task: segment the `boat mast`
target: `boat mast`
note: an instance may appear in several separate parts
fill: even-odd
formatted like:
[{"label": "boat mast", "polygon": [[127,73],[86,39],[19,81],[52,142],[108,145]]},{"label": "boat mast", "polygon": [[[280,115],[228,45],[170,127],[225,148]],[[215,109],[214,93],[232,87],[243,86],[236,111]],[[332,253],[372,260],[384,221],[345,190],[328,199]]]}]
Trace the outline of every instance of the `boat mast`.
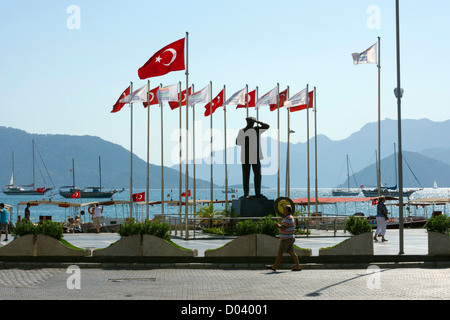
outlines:
[{"label": "boat mast", "polygon": [[34,138],[32,141],[32,158],[33,164],[32,162],[33,178],[33,190],[35,187],[35,162],[34,145]]},{"label": "boat mast", "polygon": [[13,187],[15,186],[14,181],[14,151],[12,151],[12,177],[10,181],[10,185]]},{"label": "boat mast", "polygon": [[103,189],[102,188],[101,175],[101,159],[99,155],[99,184],[100,182],[99,190]]},{"label": "boat mast", "polygon": [[72,167],[73,183],[73,188],[75,188],[75,175],[74,162],[74,158],[72,158]]},{"label": "boat mast", "polygon": [[347,177],[348,193],[350,190],[350,183],[349,168],[349,160],[348,153],[346,157],[347,161]]},{"label": "boat mast", "polygon": [[394,156],[395,172],[395,179],[396,183],[395,185],[398,191],[398,185],[397,168],[397,158],[396,149],[396,145],[394,142]]}]

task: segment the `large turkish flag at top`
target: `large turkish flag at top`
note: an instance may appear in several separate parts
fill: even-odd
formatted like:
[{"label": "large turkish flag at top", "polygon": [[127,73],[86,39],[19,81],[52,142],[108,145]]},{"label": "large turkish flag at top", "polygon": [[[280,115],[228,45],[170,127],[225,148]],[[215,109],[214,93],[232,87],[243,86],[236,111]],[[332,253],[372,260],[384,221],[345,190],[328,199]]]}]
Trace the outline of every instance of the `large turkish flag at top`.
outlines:
[{"label": "large turkish flag at top", "polygon": [[168,73],[174,71],[179,71],[185,69],[184,58],[184,51],[185,37],[166,46],[154,54],[142,67],[138,69],[138,74],[140,79],[146,79],[152,77],[160,76]]}]

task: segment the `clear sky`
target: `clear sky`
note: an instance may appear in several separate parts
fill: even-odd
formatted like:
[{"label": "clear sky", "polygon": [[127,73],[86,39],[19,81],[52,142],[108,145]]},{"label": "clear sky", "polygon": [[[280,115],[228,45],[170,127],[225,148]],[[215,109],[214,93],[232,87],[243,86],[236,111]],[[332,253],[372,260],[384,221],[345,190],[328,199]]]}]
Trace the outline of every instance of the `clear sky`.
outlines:
[{"label": "clear sky", "polygon": [[[377,67],[373,64],[354,66],[350,54],[366,50],[381,37],[381,118],[397,119],[397,108],[393,90],[396,85],[395,38],[395,0],[320,0],[316,1],[290,0],[277,1],[271,0],[111,1],[45,0],[41,1],[1,0],[0,5],[0,95],[0,125],[22,129],[30,133],[51,134],[94,135],[130,149],[130,109],[127,105],[119,113],[111,114],[111,109],[121,93],[132,81],[137,89],[148,82],[139,79],[137,71],[156,51],[189,33],[189,81],[198,91],[212,81],[214,97],[226,85],[227,97],[248,85],[251,91],[258,85],[260,97],[279,83],[281,91],[289,85],[291,97],[309,84],[310,88],[317,87],[318,132],[334,140],[346,138],[367,123],[377,121]],[[450,63],[443,53],[450,51],[450,2],[446,0],[419,1],[403,0],[400,4],[402,86],[405,90],[402,106],[402,117],[406,119],[426,118],[436,121],[450,120],[450,94],[449,85]],[[147,111],[139,104],[134,104],[134,152],[146,160]],[[160,164],[160,110],[158,106],[151,106],[151,163]],[[178,127],[178,111],[172,111],[164,105],[165,154],[171,152],[178,139],[173,134]],[[196,136],[204,142],[202,146],[197,145],[197,155],[208,152],[209,118],[203,117],[204,105],[196,105]],[[293,142],[306,141],[306,112],[292,113],[291,124],[296,133],[290,137]],[[227,114],[227,128],[236,130],[245,126],[245,110],[229,106]],[[186,88],[184,70],[151,79],[150,87],[179,83]],[[260,119],[276,128],[276,113],[263,106],[260,110]],[[220,108],[214,115],[214,129],[223,130],[223,112]],[[280,111],[282,128],[286,128],[286,109]],[[165,165],[173,164],[170,156],[165,156]],[[281,140],[286,141],[286,132],[281,131]],[[183,109],[183,129],[185,124]]]}]

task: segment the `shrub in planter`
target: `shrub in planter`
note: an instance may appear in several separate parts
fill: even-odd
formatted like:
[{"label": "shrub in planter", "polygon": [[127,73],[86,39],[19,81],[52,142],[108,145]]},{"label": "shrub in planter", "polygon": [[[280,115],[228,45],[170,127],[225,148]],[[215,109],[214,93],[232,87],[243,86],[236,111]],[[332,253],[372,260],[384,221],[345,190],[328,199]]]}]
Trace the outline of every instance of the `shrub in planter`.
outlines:
[{"label": "shrub in planter", "polygon": [[57,240],[61,240],[63,236],[63,231],[64,231],[62,227],[59,223],[50,221],[45,221],[41,224],[35,225],[28,220],[24,220],[17,224],[13,231],[13,235],[15,239],[19,237],[29,234],[39,235],[37,234],[49,236]]},{"label": "shrub in planter", "polygon": [[33,223],[32,223],[28,220],[25,219],[18,223],[17,223],[13,231],[12,232],[13,237],[14,235],[14,239],[17,239],[18,237],[30,234],[34,234],[35,232],[35,227]]},{"label": "shrub in planter", "polygon": [[170,240],[170,228],[169,224],[165,222],[153,221],[147,221],[142,224],[141,229],[141,234],[153,235],[161,238],[166,240]]},{"label": "shrub in planter", "polygon": [[150,220],[143,223],[136,222],[124,223],[118,228],[117,233],[122,237],[130,236],[135,235],[144,235],[144,234],[157,236],[166,240],[170,240],[170,227],[167,222],[151,221]]},{"label": "shrub in planter", "polygon": [[59,223],[50,221],[43,221],[43,223],[36,226],[35,233],[37,235],[44,235],[49,236],[57,240],[61,240],[63,236],[64,229],[63,228]]},{"label": "shrub in planter", "polygon": [[279,229],[275,225],[271,215],[270,215],[255,221],[247,220],[239,222],[236,227],[236,235],[240,236],[252,234],[264,234],[272,236],[276,236],[279,232]]},{"label": "shrub in planter", "polygon": [[372,227],[367,219],[359,217],[356,217],[353,215],[346,219],[345,224],[345,230],[347,230],[350,234],[354,236],[362,234],[367,232],[371,232],[372,231]]},{"label": "shrub in planter", "polygon": [[433,232],[450,235],[450,218],[446,215],[441,215],[430,218],[425,225],[426,230],[429,232]]}]

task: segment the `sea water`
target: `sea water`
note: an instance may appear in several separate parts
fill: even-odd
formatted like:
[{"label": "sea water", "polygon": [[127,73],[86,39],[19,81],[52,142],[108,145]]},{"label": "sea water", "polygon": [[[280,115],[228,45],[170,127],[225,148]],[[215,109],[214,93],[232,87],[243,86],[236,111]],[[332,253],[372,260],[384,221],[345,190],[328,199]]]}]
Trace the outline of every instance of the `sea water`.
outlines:
[{"label": "sea water", "polygon": [[[18,203],[36,200],[46,200],[70,202],[82,204],[105,201],[111,199],[68,199],[59,195],[56,191],[48,192],[43,196],[7,195],[0,191],[0,202],[11,205],[12,209],[8,217],[14,224],[17,220],[18,215],[24,217],[25,204],[18,207]],[[70,217],[80,214],[83,221],[92,220],[87,207],[65,208],[52,205],[31,206],[31,220],[36,223],[40,216],[51,216],[53,221],[66,221]],[[363,212],[365,216],[376,215],[376,205],[367,202],[353,202],[319,205],[317,211],[325,215],[351,215],[357,212]],[[435,189],[431,188],[425,188],[415,192],[410,196],[409,200],[428,198],[450,198],[450,188]],[[430,206],[423,208],[406,205],[404,211],[404,216],[415,215],[430,217],[433,211],[449,212],[450,206]],[[103,206],[103,216],[107,218],[130,218],[130,210],[128,205],[117,205],[115,206]],[[145,219],[147,215],[146,205],[135,205],[133,207],[133,218],[140,220]],[[308,190],[304,188],[290,188],[290,199],[308,198]],[[165,201],[173,200],[178,202],[179,196],[178,189],[165,189],[163,195]],[[196,189],[196,200],[210,200],[210,189]],[[161,201],[161,189],[149,189],[149,201]],[[171,206],[165,203],[164,208],[164,214],[178,216],[180,209],[176,206]],[[120,193],[116,193],[113,197],[114,200],[120,200],[129,201],[131,192],[127,189]],[[162,212],[162,206],[158,205],[149,206],[149,219]],[[277,189],[263,189],[262,193],[269,199],[277,199]],[[222,189],[213,189],[213,200],[225,200],[225,194]],[[324,197],[331,197],[332,188],[319,188],[318,193],[319,198]],[[398,217],[399,211],[397,206],[387,202],[388,209],[393,217]],[[228,199],[233,200],[243,195],[242,189],[237,193],[228,193]],[[225,209],[225,204],[214,204],[214,209],[219,211]],[[314,189],[310,188],[310,198],[315,198]],[[315,204],[311,203],[310,212],[316,212]],[[133,193],[145,192],[145,189],[133,189]],[[197,211],[203,206],[209,204],[200,202],[197,206]],[[296,206],[296,210],[307,211],[306,207]],[[280,191],[280,196],[286,196],[283,187]],[[185,215],[185,206],[181,207],[181,214]],[[189,205],[189,213],[193,214],[193,208]],[[193,199],[193,189],[189,200]],[[408,198],[404,198],[404,203],[408,202]],[[85,215],[81,215],[81,210],[85,211]],[[363,197],[362,192],[359,197]]]}]

